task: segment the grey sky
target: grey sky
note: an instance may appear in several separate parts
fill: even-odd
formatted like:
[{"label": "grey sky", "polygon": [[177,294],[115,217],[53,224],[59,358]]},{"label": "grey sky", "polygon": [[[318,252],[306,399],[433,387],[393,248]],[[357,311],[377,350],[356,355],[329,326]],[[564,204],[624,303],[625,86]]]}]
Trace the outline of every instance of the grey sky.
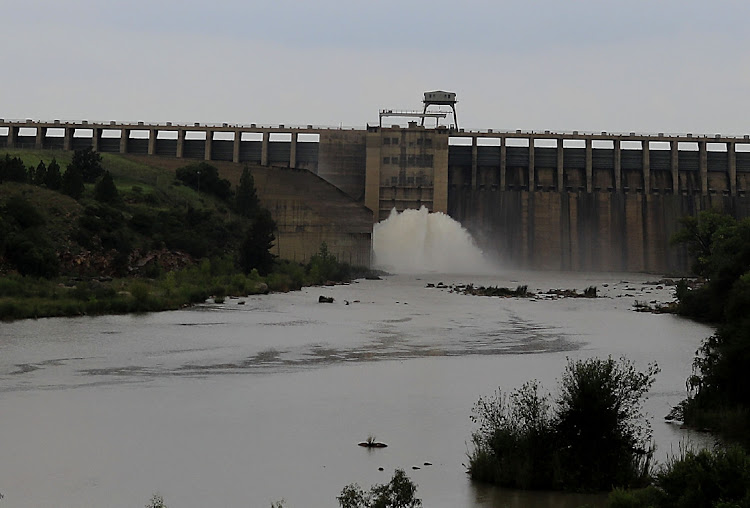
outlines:
[{"label": "grey sky", "polygon": [[570,1],[549,0],[506,2],[476,1],[284,1],[86,0],[58,1],[26,0],[4,4],[0,60],[0,117],[36,119],[201,122],[362,126],[377,122],[379,108],[419,109],[422,92],[440,88],[458,93],[458,121],[465,128],[749,134],[750,46],[750,1]]}]

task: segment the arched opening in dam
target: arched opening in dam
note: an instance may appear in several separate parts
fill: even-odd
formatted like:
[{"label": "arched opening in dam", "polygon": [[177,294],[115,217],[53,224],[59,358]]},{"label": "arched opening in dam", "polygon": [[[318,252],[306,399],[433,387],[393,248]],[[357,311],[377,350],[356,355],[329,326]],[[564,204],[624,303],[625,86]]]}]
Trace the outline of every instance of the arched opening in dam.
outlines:
[{"label": "arched opening in dam", "polygon": [[496,271],[477,246],[470,233],[458,222],[449,216],[440,212],[431,213],[423,205],[419,210],[407,209],[400,213],[393,208],[388,218],[376,224],[373,229],[373,238],[374,264],[376,268],[396,273],[426,273],[431,272],[473,274],[484,274]]}]

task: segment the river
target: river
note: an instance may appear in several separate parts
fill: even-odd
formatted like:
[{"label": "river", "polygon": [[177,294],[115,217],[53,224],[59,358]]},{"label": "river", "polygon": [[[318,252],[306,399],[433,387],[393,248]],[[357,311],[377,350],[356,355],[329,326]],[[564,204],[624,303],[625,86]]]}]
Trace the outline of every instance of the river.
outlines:
[{"label": "river", "polygon": [[[673,288],[645,284],[659,277],[642,275],[500,271],[480,276],[438,274],[400,275],[336,286],[211,303],[179,311],[139,315],[32,320],[0,324],[0,408],[1,414],[0,507],[142,507],[156,491],[162,494],[169,508],[267,506],[282,499],[286,508],[338,506],[335,497],[347,483],[358,482],[362,487],[388,482],[395,468],[403,468],[417,485],[426,508],[523,506],[568,507],[601,503],[601,497],[522,493],[472,485],[464,468],[472,426],[469,417],[474,402],[499,387],[507,391],[533,378],[552,391],[569,358],[626,356],[642,367],[655,360],[661,369],[646,405],[661,461],[685,439],[704,440],[663,421],[663,416],[683,398],[694,352],[712,329],[674,316],[633,312],[633,301],[671,301]],[[530,291],[598,286],[599,299],[527,299],[468,296],[425,286],[441,282],[509,286],[527,283]],[[390,446],[369,451],[356,445],[371,434]],[[336,299],[332,304],[317,303],[320,294]]]}]

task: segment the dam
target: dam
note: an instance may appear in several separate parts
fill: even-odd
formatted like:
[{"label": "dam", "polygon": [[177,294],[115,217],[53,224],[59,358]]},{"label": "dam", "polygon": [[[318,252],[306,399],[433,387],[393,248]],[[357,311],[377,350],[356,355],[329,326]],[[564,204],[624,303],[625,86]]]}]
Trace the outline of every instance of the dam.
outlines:
[{"label": "dam", "polygon": [[[357,129],[275,125],[199,124],[38,121],[33,119],[10,121],[0,119],[0,147],[70,150],[90,147],[99,152],[244,164],[280,171],[294,169],[297,175],[311,173],[336,188],[352,203],[365,206],[372,224],[386,218],[391,210],[420,209],[446,213],[464,225],[473,235],[484,252],[510,266],[534,269],[624,271],[683,273],[690,267],[685,248],[670,246],[669,237],[679,229],[679,218],[713,208],[740,218],[750,216],[750,136],[692,134],[467,130],[451,125],[424,126],[414,121],[389,126],[371,125]],[[360,243],[371,240],[359,223],[356,233]],[[307,199],[332,199],[333,194],[310,194]],[[363,246],[358,244],[356,261],[363,262]]]}]

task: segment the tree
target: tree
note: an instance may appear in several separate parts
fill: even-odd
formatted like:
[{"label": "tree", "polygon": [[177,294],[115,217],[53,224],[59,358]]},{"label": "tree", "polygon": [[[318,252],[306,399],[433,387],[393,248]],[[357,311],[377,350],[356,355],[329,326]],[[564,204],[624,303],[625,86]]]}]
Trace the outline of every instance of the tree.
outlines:
[{"label": "tree", "polygon": [[53,158],[49,166],[46,171],[44,178],[43,183],[48,189],[53,190],[60,190],[62,183],[62,178],[60,170],[60,167],[55,158]]},{"label": "tree", "polygon": [[245,273],[250,273],[255,267],[262,276],[268,274],[273,266],[274,256],[270,251],[275,240],[274,232],[276,228],[276,224],[272,218],[270,212],[266,209],[261,209],[257,216],[248,229],[240,247],[239,258],[239,264],[241,268]]},{"label": "tree", "polygon": [[647,479],[653,450],[650,426],[643,419],[641,409],[644,397],[652,385],[659,370],[655,364],[650,364],[645,372],[639,372],[631,362],[622,357],[618,362],[609,357],[605,360],[595,358],[573,361],[569,360],[560,383],[560,391],[555,412],[557,440],[567,445],[559,451],[560,460],[567,466],[562,470],[564,483],[592,489],[610,489],[612,485],[625,486]]},{"label": "tree", "polygon": [[750,219],[736,220],[730,216],[711,211],[703,211],[696,217],[688,217],[682,220],[683,229],[673,236],[673,241],[687,244],[689,250],[696,258],[695,268],[698,274],[706,278],[707,282],[701,287],[692,290],[684,283],[677,286],[677,297],[679,301],[678,312],[696,319],[713,322],[719,322],[725,319],[725,313],[732,295],[733,285],[750,269]]},{"label": "tree", "polygon": [[682,228],[671,237],[670,244],[686,244],[690,255],[694,257],[693,271],[698,275],[705,277],[709,275],[710,267],[710,261],[716,239],[720,236],[727,226],[731,226],[734,222],[731,216],[712,210],[701,211],[697,216],[684,216],[680,221]]},{"label": "tree", "polygon": [[76,150],[68,168],[72,167],[77,168],[81,175],[84,183],[93,183],[103,174],[104,170],[101,164],[102,160],[101,155],[94,151],[90,146],[84,149]]},{"label": "tree", "polygon": [[472,420],[480,427],[471,437],[475,448],[470,455],[469,472],[472,479],[518,488],[577,490],[605,490],[617,486],[628,486],[645,482],[648,477],[653,450],[649,425],[643,422],[641,411],[642,400],[654,381],[658,368],[654,363],[643,372],[636,370],[632,363],[622,357],[618,362],[609,357],[605,360],[596,358],[575,361],[569,360],[559,384],[559,393],[552,406],[535,382],[527,383],[508,398],[499,393],[493,398],[482,398],[474,407]]},{"label": "tree", "polygon": [[40,186],[44,183],[46,176],[47,168],[44,161],[40,160],[39,164],[37,165],[36,170],[32,171],[33,170],[29,169],[30,177],[29,181],[35,185]]},{"label": "tree", "polygon": [[236,210],[239,215],[250,218],[254,217],[260,209],[260,205],[255,186],[254,179],[246,164],[240,179],[239,185],[236,190],[235,203]]},{"label": "tree", "polygon": [[111,174],[109,171],[105,171],[102,177],[96,182],[94,189],[94,195],[96,200],[105,203],[112,203],[119,200],[119,195]]},{"label": "tree", "polygon": [[417,508],[422,506],[421,500],[415,497],[417,487],[402,469],[396,469],[390,483],[372,486],[369,493],[365,493],[357,484],[346,485],[337,499],[342,508]]},{"label": "tree", "polygon": [[62,177],[61,187],[61,191],[65,194],[77,200],[82,196],[84,189],[84,181],[79,166],[68,165],[66,171]]},{"label": "tree", "polygon": [[177,169],[176,174],[176,178],[188,186],[200,192],[212,194],[225,201],[231,197],[231,184],[228,180],[219,178],[217,168],[205,162],[190,165]]},{"label": "tree", "polygon": [[55,251],[44,239],[26,232],[10,235],[5,246],[5,253],[7,258],[22,275],[27,275],[50,278],[56,276],[59,271],[59,260]]},{"label": "tree", "polygon": [[15,157],[11,158],[9,154],[6,153],[5,159],[0,160],[0,183],[4,181],[23,182],[27,182],[28,180],[27,170],[22,161],[19,157]]}]

